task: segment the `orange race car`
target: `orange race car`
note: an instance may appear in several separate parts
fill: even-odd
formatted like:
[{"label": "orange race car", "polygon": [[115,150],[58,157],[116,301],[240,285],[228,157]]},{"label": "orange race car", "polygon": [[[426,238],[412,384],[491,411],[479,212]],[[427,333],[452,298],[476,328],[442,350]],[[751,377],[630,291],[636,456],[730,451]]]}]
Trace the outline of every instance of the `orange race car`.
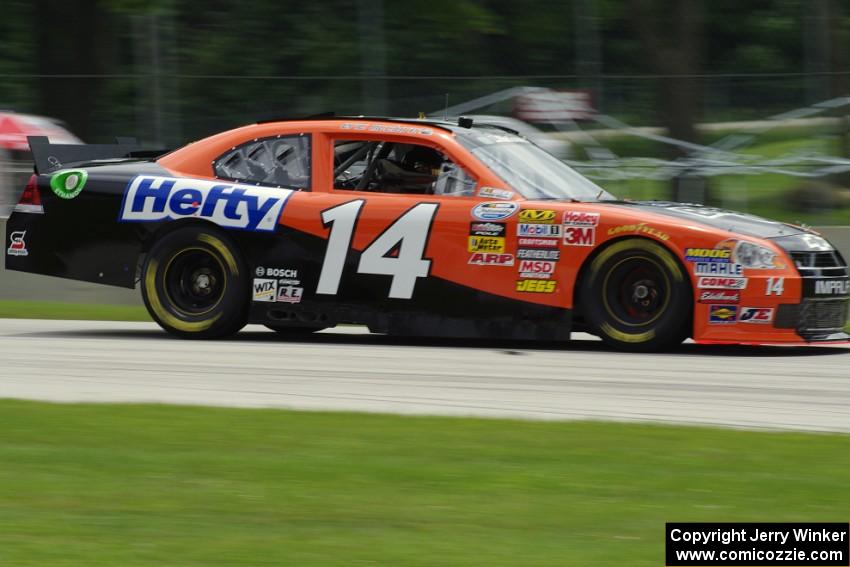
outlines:
[{"label": "orange race car", "polygon": [[621,349],[646,350],[668,347],[690,337],[703,342],[746,343],[794,343],[844,340],[850,290],[846,262],[826,240],[806,229],[720,209],[672,203],[620,201],[516,133],[462,119],[456,122],[353,117],[325,117],[253,124],[206,138],[164,155],[145,154],[124,138],[115,146],[64,146],[30,138],[37,168],[7,224],[6,268],[132,288],[138,281],[149,313],[165,330],[183,337],[214,338],[230,335],[251,321],[285,333],[307,332],[341,323],[365,324],[375,333],[567,341],[572,330],[586,330]]}]

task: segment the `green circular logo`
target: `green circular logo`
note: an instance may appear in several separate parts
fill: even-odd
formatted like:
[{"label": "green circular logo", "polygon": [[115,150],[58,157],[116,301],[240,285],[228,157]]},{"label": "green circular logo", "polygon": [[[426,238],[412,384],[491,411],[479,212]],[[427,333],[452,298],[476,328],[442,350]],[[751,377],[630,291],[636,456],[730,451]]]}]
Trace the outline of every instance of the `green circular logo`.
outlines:
[{"label": "green circular logo", "polygon": [[51,188],[56,195],[64,199],[71,199],[75,197],[82,191],[87,179],[87,171],[83,170],[68,170],[55,173],[51,179],[50,184]]}]

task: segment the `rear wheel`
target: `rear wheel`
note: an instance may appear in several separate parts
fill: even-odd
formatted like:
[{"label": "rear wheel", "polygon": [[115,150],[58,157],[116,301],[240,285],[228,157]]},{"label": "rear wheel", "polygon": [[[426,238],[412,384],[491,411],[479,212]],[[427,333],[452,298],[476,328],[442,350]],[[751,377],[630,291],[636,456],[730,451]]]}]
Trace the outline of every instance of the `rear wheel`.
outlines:
[{"label": "rear wheel", "polygon": [[142,273],[142,296],[149,313],[155,321],[167,331],[180,337],[210,339],[228,336],[238,331],[246,324],[248,316],[248,281],[237,250],[227,237],[217,231],[202,227],[193,226],[176,230],[164,236],[154,244],[145,261]]},{"label": "rear wheel", "polygon": [[580,307],[592,331],[608,344],[620,349],[645,351],[662,349],[681,343],[690,333],[692,317],[692,295],[690,282],[676,258],[663,246],[647,239],[630,239],[617,242],[602,250],[592,261],[580,287]]}]

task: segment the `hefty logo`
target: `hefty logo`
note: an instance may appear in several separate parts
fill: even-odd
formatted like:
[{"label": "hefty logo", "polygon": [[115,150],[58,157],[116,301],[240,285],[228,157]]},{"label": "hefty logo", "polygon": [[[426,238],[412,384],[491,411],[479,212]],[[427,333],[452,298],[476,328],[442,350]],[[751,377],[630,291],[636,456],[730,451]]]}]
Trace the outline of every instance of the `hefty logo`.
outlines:
[{"label": "hefty logo", "polygon": [[600,214],[596,213],[573,211],[565,211],[563,218],[563,224],[568,225],[575,226],[594,227],[598,225]]},{"label": "hefty logo", "polygon": [[292,191],[288,190],[195,179],[183,179],[155,176],[138,176],[128,184],[119,216],[120,221],[150,222],[168,219],[191,218],[204,218],[224,227],[252,231],[274,231],[284,206]]},{"label": "hefty logo", "polygon": [[766,324],[772,322],[774,309],[773,308],[753,307],[742,307],[740,312],[739,321],[743,323],[753,323]]}]

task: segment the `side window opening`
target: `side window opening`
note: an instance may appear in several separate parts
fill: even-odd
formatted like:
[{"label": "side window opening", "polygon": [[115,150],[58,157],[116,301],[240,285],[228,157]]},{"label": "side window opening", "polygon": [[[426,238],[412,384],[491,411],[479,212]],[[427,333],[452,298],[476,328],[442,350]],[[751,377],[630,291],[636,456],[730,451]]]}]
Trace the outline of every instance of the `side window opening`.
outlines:
[{"label": "side window opening", "polygon": [[250,141],[233,148],[215,160],[212,166],[216,177],[229,180],[296,189],[310,190],[311,180],[310,135],[303,135],[269,137]]},{"label": "side window opening", "polygon": [[463,169],[438,150],[422,145],[382,141],[337,140],[334,145],[334,188],[361,191],[404,194],[428,194],[462,196],[474,195],[476,180]]}]

